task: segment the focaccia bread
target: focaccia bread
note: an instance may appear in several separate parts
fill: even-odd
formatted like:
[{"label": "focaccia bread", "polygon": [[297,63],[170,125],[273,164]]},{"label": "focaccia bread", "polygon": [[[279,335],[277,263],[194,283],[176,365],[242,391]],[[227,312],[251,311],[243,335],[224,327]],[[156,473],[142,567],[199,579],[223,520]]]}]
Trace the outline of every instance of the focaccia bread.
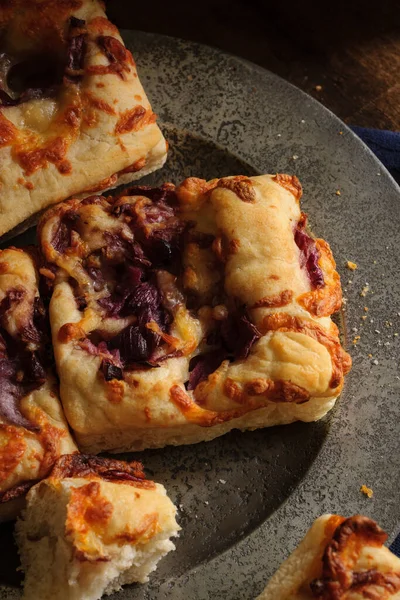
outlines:
[{"label": "focaccia bread", "polygon": [[146,480],[140,463],[126,463],[114,460],[74,454],[60,457],[49,477],[33,487],[27,495],[27,507],[16,525],[16,537],[25,576],[23,600],[97,600],[104,594],[109,594],[120,589],[122,585],[135,582],[146,582],[162,557],[175,548],[170,538],[177,535],[180,528],[175,520],[176,510],[162,485]]},{"label": "focaccia bread", "polygon": [[234,428],[249,429],[292,422],[319,420],[333,405],[352,361],[340,345],[337,328],[329,317],[341,304],[340,280],[327,242],[313,239],[305,229],[306,218],[299,209],[300,185],[296,178],[283,175],[256,177],[234,177],[207,182],[190,178],[177,187],[169,183],[159,188],[131,188],[115,199],[93,196],[81,201],[72,199],[46,212],[39,225],[39,237],[53,291],[50,306],[52,335],[64,409],[81,447],[89,452],[132,450],[210,440]]},{"label": "focaccia bread", "polygon": [[38,292],[38,277],[32,257],[22,250],[11,248],[0,252],[0,521],[14,518],[23,505],[26,492],[37,481],[46,476],[58,456],[76,450],[63,414],[58,395],[58,387],[49,365],[48,348],[50,341],[47,331],[46,314]]},{"label": "focaccia bread", "polygon": [[336,515],[324,515],[316,520],[298,547],[282,565],[271,579],[263,593],[259,596],[258,600],[400,600],[400,560],[383,545],[387,539],[387,535],[373,520],[359,515],[345,519]]},{"label": "focaccia bread", "polygon": [[116,27],[106,17],[101,0],[11,0],[0,4],[1,53],[0,59],[0,236],[18,226],[20,231],[34,223],[38,213],[52,204],[78,194],[111,188],[138,178],[161,167],[166,159],[166,144],[139,79],[132,55],[125,47]]}]

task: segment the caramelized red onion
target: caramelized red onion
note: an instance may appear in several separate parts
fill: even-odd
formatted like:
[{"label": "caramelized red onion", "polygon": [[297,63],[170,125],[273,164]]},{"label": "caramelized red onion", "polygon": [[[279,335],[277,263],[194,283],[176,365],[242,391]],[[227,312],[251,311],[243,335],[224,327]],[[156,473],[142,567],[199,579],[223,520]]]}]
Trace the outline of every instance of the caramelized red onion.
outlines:
[{"label": "caramelized red onion", "polygon": [[225,320],[218,322],[217,327],[207,339],[208,344],[214,346],[218,346],[218,348],[195,357],[191,360],[189,367],[190,372],[187,387],[188,390],[193,390],[212,373],[219,367],[224,360],[238,360],[246,358],[249,354],[253,345],[261,336],[260,332],[250,320],[244,309],[240,309],[228,316]]},{"label": "caramelized red onion", "polygon": [[207,379],[209,375],[215,371],[221,364],[226,357],[226,353],[220,350],[216,350],[208,353],[196,356],[191,360],[189,365],[190,373],[187,388],[189,390],[194,390],[199,383]]},{"label": "caramelized red onion", "polygon": [[114,379],[121,380],[123,379],[123,373],[121,368],[106,360],[103,360],[100,368],[106,381],[110,381]]},{"label": "caramelized red onion", "polygon": [[[31,423],[20,411],[20,400],[25,396],[27,392],[31,391],[34,387],[23,385],[16,382],[18,372],[16,364],[3,355],[0,359],[0,414],[12,425],[22,427],[31,431],[37,431],[38,427]],[[41,385],[39,382],[38,387]]]},{"label": "caramelized red onion", "polygon": [[306,219],[304,215],[295,228],[294,235],[296,244],[300,251],[301,268],[306,268],[311,284],[313,288],[321,288],[325,285],[324,276],[322,271],[318,264],[319,258],[319,253],[315,241],[306,231]]},{"label": "caramelized red onion", "polygon": [[[45,367],[48,361],[44,343],[47,327],[44,308],[39,298],[36,298],[32,310],[32,314],[27,316],[27,325],[21,329],[15,337],[9,334],[3,322],[0,328],[0,414],[12,425],[23,427],[32,431],[36,431],[40,428],[33,424],[21,413],[20,406],[21,399],[34,390],[40,388],[46,379]],[[14,303],[20,301],[26,293],[22,290],[10,290],[1,303],[0,310],[0,321],[2,321]],[[32,341],[37,347],[36,352],[31,349]]]},{"label": "caramelized red onion", "polygon": [[233,355],[235,360],[243,359],[247,358],[253,345],[261,336],[261,334],[256,327],[250,320],[244,309],[241,309],[227,316],[229,317],[221,322],[221,332],[222,342],[229,354]]},{"label": "caramelized red onion", "polygon": [[86,53],[86,42],[87,32],[80,32],[85,25],[85,21],[72,16],[70,19],[70,29],[65,70],[65,78],[73,83],[77,83],[82,79],[83,73],[84,61]]},{"label": "caramelized red onion", "polygon": [[86,22],[71,16],[69,26],[69,37],[65,54],[65,61],[58,62],[51,56],[34,56],[19,63],[6,53],[0,53],[0,68],[3,80],[0,92],[0,107],[6,107],[18,106],[23,103],[36,99],[57,97],[64,75],[65,80],[76,84],[82,79],[84,63],[86,52],[86,32],[82,31]]}]

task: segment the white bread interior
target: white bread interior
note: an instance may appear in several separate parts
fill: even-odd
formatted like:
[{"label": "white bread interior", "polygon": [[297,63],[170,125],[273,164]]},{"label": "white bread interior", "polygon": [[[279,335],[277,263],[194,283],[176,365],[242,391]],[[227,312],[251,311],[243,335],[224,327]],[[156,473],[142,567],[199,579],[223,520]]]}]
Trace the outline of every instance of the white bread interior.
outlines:
[{"label": "white bread interior", "polygon": [[[16,526],[16,537],[20,553],[22,566],[25,573],[24,600],[98,600],[103,595],[120,590],[122,585],[135,582],[147,582],[149,573],[155,570],[158,562],[164,555],[175,548],[169,537],[177,535],[179,528],[175,519],[175,508],[162,485],[156,484],[155,489],[141,489],[120,483],[100,482],[102,498],[113,505],[112,522],[109,529],[101,534],[93,528],[80,543],[81,556],[77,551],[78,547],[66,526],[72,490],[90,484],[86,478],[69,478],[60,481],[44,480],[32,488],[27,497],[27,507]],[[145,535],[141,541],[124,541],[124,532],[135,530],[143,516],[144,520],[150,514],[157,514],[158,522],[156,533],[147,539]],[[117,542],[110,541],[111,530],[121,535]],[[85,558],[81,558],[83,547]]]}]

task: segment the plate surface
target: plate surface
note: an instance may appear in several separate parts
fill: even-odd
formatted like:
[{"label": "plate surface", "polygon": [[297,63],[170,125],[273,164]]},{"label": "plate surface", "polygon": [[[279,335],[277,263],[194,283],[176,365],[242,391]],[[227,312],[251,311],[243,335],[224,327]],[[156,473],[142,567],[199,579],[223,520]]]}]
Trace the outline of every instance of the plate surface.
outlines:
[{"label": "plate surface", "polygon": [[[208,179],[228,175],[285,172],[298,175],[304,187],[303,209],[309,213],[312,230],[329,241],[337,261],[347,300],[346,320],[354,366],[338,404],[329,416],[318,423],[293,425],[244,433],[233,432],[212,442],[129,455],[143,461],[149,476],[164,484],[179,508],[179,521],[183,529],[174,552],[164,559],[148,585],[130,587],[110,597],[114,600],[207,600],[251,600],[261,591],[267,579],[299,541],[313,520],[325,511],[349,515],[361,512],[376,519],[394,537],[399,520],[400,452],[398,431],[400,384],[398,372],[400,325],[398,239],[400,224],[400,190],[371,152],[330,112],[296,88],[259,67],[207,47],[162,36],[125,31],[123,37],[137,60],[140,76],[171,147],[166,168],[146,179],[146,183],[177,182],[190,175]],[[5,584],[0,590],[1,600],[21,598],[21,591]],[[0,576],[3,582],[12,583],[14,576],[0,556]],[[10,554],[5,538],[10,526],[0,529],[2,553]],[[358,491],[364,482],[375,491],[371,500]],[[344,267],[348,259],[356,262],[359,268],[353,273]],[[351,340],[360,334],[359,342],[353,346]],[[33,239],[32,231],[27,233],[24,241]],[[366,296],[359,295],[368,282]]]}]

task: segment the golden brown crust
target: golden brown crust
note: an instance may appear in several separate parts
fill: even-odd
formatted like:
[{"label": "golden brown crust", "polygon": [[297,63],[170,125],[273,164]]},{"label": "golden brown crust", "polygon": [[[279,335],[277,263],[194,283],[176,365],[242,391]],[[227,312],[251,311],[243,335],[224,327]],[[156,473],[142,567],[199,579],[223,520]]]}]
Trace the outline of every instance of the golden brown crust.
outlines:
[{"label": "golden brown crust", "polygon": [[176,191],[177,197],[181,206],[187,209],[190,208],[199,208],[206,198],[206,194],[214,188],[218,180],[214,180],[207,182],[206,180],[194,177],[189,177],[183,181],[180,185],[177,186]]},{"label": "golden brown crust", "polygon": [[251,308],[262,308],[260,307],[269,308],[273,308],[282,307],[288,305],[292,301],[293,295],[293,290],[284,290],[279,293],[273,296],[267,296],[257,301]]},{"label": "golden brown crust", "polygon": [[[6,4],[3,2],[0,8],[0,22],[2,27],[6,27],[12,24],[12,31],[14,35],[21,36],[28,39],[31,43],[44,49],[54,50],[59,48],[65,41],[65,33],[64,22],[68,17],[72,11],[78,11],[82,6],[82,0],[63,0],[61,3],[57,0],[43,0],[35,3],[34,10],[28,10],[27,4],[26,0],[7,0]],[[14,19],[15,15],[18,15],[18,19]]]},{"label": "golden brown crust", "polygon": [[343,384],[343,376],[348,373],[351,367],[351,358],[347,352],[342,348],[338,339],[337,335],[331,335],[318,324],[298,317],[294,317],[285,313],[268,314],[263,320],[261,330],[265,333],[269,331],[294,331],[303,333],[315,339],[326,347],[331,356],[333,369],[330,386],[336,389],[338,385]]},{"label": "golden brown crust", "polygon": [[342,304],[342,293],[339,275],[336,270],[336,265],[329,245],[325,240],[317,239],[316,246],[319,252],[319,264],[323,270],[325,281],[325,285],[321,288],[317,288],[298,297],[297,302],[307,310],[312,315],[318,317],[329,316],[338,311]]},{"label": "golden brown crust", "polygon": [[302,196],[302,187],[300,182],[296,176],[285,174],[276,174],[273,178],[274,181],[292,193],[299,203]]},{"label": "golden brown crust", "polygon": [[[333,405],[351,361],[340,345],[337,328],[329,320],[305,311],[297,299],[304,293],[314,292],[312,279],[304,264],[307,251],[314,252],[314,241],[304,231],[303,220],[299,244],[294,239],[301,216],[296,194],[269,176],[249,178],[241,176],[208,182],[193,177],[176,186],[167,183],[159,188],[138,187],[128,188],[116,198],[93,196],[81,201],[74,199],[48,211],[37,228],[41,244],[54,290],[51,302],[53,341],[61,381],[63,401],[69,420],[82,440],[91,435],[108,440],[119,431],[144,439],[150,429],[152,446],[157,442],[157,431],[198,427],[218,427],[231,421],[256,423],[258,416],[278,422],[318,419]],[[321,243],[319,257],[327,282],[338,277],[329,251]],[[323,312],[337,305],[330,294]],[[322,274],[318,290],[325,285]],[[306,248],[302,257],[300,243]]]},{"label": "golden brown crust", "polygon": [[15,126],[0,112],[0,147],[11,145],[17,137],[17,130]]},{"label": "golden brown crust", "polygon": [[146,489],[154,489],[155,485],[153,481],[147,480],[141,463],[136,461],[127,462],[118,460],[76,453],[61,456],[54,464],[50,477],[54,479],[76,478],[75,477],[87,479],[100,478],[105,481],[109,481]]},{"label": "golden brown crust", "polygon": [[118,176],[126,173],[135,172],[139,171],[145,167],[146,163],[146,157],[142,157],[124,169],[118,172]]},{"label": "golden brown crust", "polygon": [[133,109],[127,111],[122,114],[119,119],[115,127],[115,133],[118,135],[125,134],[134,131],[136,131],[148,124],[156,122],[156,115],[150,110],[146,110],[143,106],[138,106]]},{"label": "golden brown crust", "polygon": [[[122,170],[125,174],[124,183],[137,178],[140,170],[145,174],[162,166],[166,156],[166,144],[137,75],[135,63],[130,52],[125,48],[116,27],[109,22],[104,14],[104,6],[99,0],[45,0],[35,3],[24,0],[13,0],[0,8],[0,20],[3,44],[6,54],[18,62],[21,56],[43,60],[42,53],[47,56],[52,65],[49,71],[54,72],[54,81],[31,90],[30,95],[22,92],[21,98],[6,86],[4,90],[6,97],[0,109],[0,151],[3,168],[0,190],[0,236],[22,223],[48,206],[87,189],[102,189],[115,186]],[[139,169],[139,161],[145,158],[145,162]],[[135,163],[137,168],[124,171]]]},{"label": "golden brown crust", "polygon": [[381,548],[387,539],[387,534],[371,519],[358,515],[344,520],[336,529],[324,552],[322,560],[322,577],[311,582],[310,587],[314,597],[323,600],[339,600],[347,598],[347,593],[356,592],[361,596],[373,600],[385,600],[400,590],[400,572],[380,572],[374,569],[355,571],[356,565],[363,548]]},{"label": "golden brown crust", "polygon": [[[2,366],[0,386],[1,391],[0,412],[0,503],[4,504],[21,496],[38,480],[46,476],[56,459],[62,452],[76,450],[61,410],[57,387],[44,354],[46,324],[45,311],[38,295],[38,276],[34,261],[37,253],[32,250],[28,253],[20,249],[9,248],[0,252],[0,301],[2,308],[0,319],[0,359]],[[11,349],[16,346],[18,353]]]},{"label": "golden brown crust", "polygon": [[236,177],[224,178],[218,180],[217,187],[224,188],[230,190],[235,193],[235,195],[241,199],[242,201],[251,203],[255,202],[255,191],[253,187],[252,183],[250,179],[244,176],[234,176]]},{"label": "golden brown crust", "polygon": [[400,560],[384,546],[387,536],[377,524],[369,518],[358,515],[349,518],[327,514],[316,519],[300,544],[273,576],[257,600],[367,600],[394,600],[399,598],[400,584]]},{"label": "golden brown crust", "polygon": [[207,393],[203,395],[202,393],[209,383],[213,375],[210,375],[207,382],[200,383],[195,392],[195,402],[180,386],[172,386],[170,393],[171,400],[180,410],[188,422],[205,427],[211,427],[242,416],[265,406],[272,402],[280,402],[301,404],[310,400],[310,394],[304,389],[289,381],[255,380],[248,383],[244,391],[231,379],[226,379],[223,389],[227,397],[240,407],[227,410],[214,411],[202,407],[206,403]]},{"label": "golden brown crust", "polygon": [[102,496],[99,482],[93,481],[85,485],[72,489],[69,503],[67,509],[67,517],[65,527],[65,534],[67,538],[75,539],[75,543],[73,544],[74,556],[79,561],[87,561],[102,562],[110,560],[105,556],[96,556],[93,558],[90,553],[80,548],[82,541],[86,539],[88,535],[92,530],[96,531],[106,529],[113,513],[114,509],[113,504]]},{"label": "golden brown crust", "polygon": [[19,499],[24,496],[30,489],[32,487],[39,481],[37,480],[30,480],[32,481],[27,481],[20,484],[14,486],[4,492],[0,492],[0,504],[4,504],[11,501]]},{"label": "golden brown crust", "polygon": [[19,463],[26,449],[26,442],[23,433],[19,428],[3,424],[5,423],[0,423],[0,428],[6,433],[8,440],[6,444],[0,449],[0,482],[5,481],[15,469]]}]

